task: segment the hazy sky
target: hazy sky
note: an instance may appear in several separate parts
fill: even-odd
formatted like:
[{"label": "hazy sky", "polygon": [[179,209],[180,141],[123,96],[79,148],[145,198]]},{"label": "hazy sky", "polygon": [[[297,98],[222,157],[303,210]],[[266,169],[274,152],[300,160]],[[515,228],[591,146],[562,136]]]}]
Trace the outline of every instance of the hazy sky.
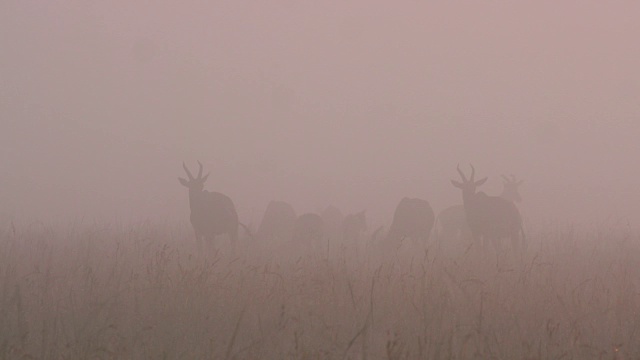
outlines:
[{"label": "hazy sky", "polygon": [[258,221],[269,199],[290,201],[298,213],[318,210],[335,203],[346,213],[366,209],[372,218],[387,221],[402,196],[428,198],[436,210],[461,201],[461,194],[448,181],[457,177],[456,164],[475,164],[478,175],[491,178],[483,190],[491,194],[500,193],[500,173],[515,174],[524,180],[521,209],[528,217],[569,221],[627,219],[640,226],[639,162],[640,148],[640,1],[494,1],[490,2],[382,1],[56,1],[1,0],[0,11],[0,216],[4,219],[101,219],[188,218],[187,191],[177,182],[183,159],[195,172],[197,159],[212,173],[205,188],[226,193],[235,200],[243,222]]}]

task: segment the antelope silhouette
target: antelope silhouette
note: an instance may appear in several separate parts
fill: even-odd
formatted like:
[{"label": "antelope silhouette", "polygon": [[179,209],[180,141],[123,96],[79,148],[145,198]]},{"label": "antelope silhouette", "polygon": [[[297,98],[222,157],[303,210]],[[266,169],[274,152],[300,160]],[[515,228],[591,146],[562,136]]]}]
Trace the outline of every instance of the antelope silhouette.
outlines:
[{"label": "antelope silhouette", "polygon": [[464,206],[465,205],[460,204],[454,205],[441,210],[436,219],[436,234],[438,239],[455,240],[471,239],[471,233],[467,224]]},{"label": "antelope silhouette", "polygon": [[503,183],[503,191],[499,196],[505,199],[517,203],[523,200],[518,191],[519,186],[523,183],[523,180],[517,180],[515,175],[511,174],[509,179],[506,175],[502,175]]},{"label": "antelope silhouette", "polygon": [[[459,204],[444,208],[438,215],[436,221],[439,225],[438,237],[446,239],[471,239],[471,233],[467,223],[464,206],[465,205]],[[503,183],[503,189],[500,197],[506,200],[516,203],[521,201],[522,199],[518,191],[519,186],[523,183],[523,180],[517,180],[513,174],[509,177],[502,175]]]},{"label": "antelope silhouette", "polygon": [[366,216],[366,211],[364,210],[354,214],[350,214],[345,217],[342,223],[342,233],[343,241],[357,241],[360,237],[362,233],[366,231],[367,227]]},{"label": "antelope silhouette", "polygon": [[391,243],[400,241],[406,237],[411,238],[414,242],[418,242],[425,245],[428,240],[435,221],[435,216],[433,210],[428,201],[422,199],[405,197],[400,201],[395,210],[393,220],[387,236],[387,242]]},{"label": "antelope silhouette", "polygon": [[312,249],[316,249],[320,246],[325,234],[324,223],[320,215],[313,213],[306,213],[299,216],[296,220],[294,230],[293,241],[299,244],[303,244]]},{"label": "antelope silhouette", "polygon": [[268,241],[285,242],[291,240],[293,233],[296,220],[296,214],[293,208],[290,204],[283,201],[277,201],[273,200],[269,202],[257,232],[258,239]]},{"label": "antelope silhouette", "polygon": [[499,196],[489,196],[482,192],[476,192],[476,188],[487,182],[487,177],[476,181],[474,168],[471,164],[471,174],[468,180],[458,165],[457,170],[461,178],[462,182],[451,180],[451,183],[456,187],[462,190],[463,204],[468,225],[475,242],[482,245],[490,239],[493,243],[494,247],[497,251],[499,247],[499,240],[505,237],[509,237],[515,250],[526,249],[526,243],[520,214],[514,203]]},{"label": "antelope silhouette", "polygon": [[228,234],[230,238],[233,249],[234,249],[238,239],[238,217],[234,203],[228,196],[218,192],[210,192],[204,189],[204,184],[208,177],[209,173],[203,177],[202,174],[203,168],[202,164],[198,160],[199,168],[197,177],[193,176],[185,164],[183,162],[183,167],[189,180],[179,177],[179,182],[189,190],[190,221],[194,230],[197,244],[201,250],[203,240],[214,242],[215,237],[219,235]]}]

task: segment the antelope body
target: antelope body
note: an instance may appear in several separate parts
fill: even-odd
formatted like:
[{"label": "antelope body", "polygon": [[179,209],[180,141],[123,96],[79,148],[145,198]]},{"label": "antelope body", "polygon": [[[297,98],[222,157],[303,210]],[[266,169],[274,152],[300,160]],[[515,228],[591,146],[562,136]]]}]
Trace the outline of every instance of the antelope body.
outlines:
[{"label": "antelope body", "polygon": [[426,200],[415,198],[409,198],[405,197],[399,203],[394,213],[393,221],[390,227],[387,237],[387,242],[398,242],[406,237],[410,238],[415,242],[420,242],[425,245],[428,240],[435,221],[435,216],[432,208]]},{"label": "antelope body", "polygon": [[362,233],[366,231],[367,227],[366,218],[366,214],[364,210],[354,214],[347,215],[344,219],[342,223],[342,236],[344,241],[357,241],[360,237]]},{"label": "antelope body", "polygon": [[295,224],[296,222],[296,213],[291,205],[283,201],[270,201],[263,217],[257,233],[257,237],[262,240],[271,241],[288,241],[292,238]]},{"label": "antelope body", "polygon": [[324,235],[324,224],[321,216],[313,213],[306,213],[299,216],[296,220],[294,230],[293,240],[297,242],[306,242],[314,245],[320,242]]},{"label": "antelope body", "polygon": [[180,183],[189,189],[190,221],[194,230],[197,244],[200,248],[203,240],[205,239],[213,242],[216,236],[225,234],[229,235],[232,245],[235,246],[238,238],[238,217],[234,203],[228,196],[218,192],[210,192],[204,189],[204,183],[207,179],[209,174],[202,176],[202,164],[198,161],[199,167],[198,177],[194,177],[183,162],[183,167],[189,179],[179,178]]}]

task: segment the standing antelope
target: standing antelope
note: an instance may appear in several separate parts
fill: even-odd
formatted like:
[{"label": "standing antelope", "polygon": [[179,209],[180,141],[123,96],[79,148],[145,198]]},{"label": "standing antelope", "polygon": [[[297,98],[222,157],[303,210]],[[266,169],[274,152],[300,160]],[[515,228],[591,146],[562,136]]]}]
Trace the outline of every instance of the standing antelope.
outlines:
[{"label": "standing antelope", "polygon": [[[448,207],[444,209],[438,214],[437,223],[439,223],[440,231],[438,234],[440,238],[447,239],[471,239],[471,233],[467,223],[464,207],[464,205],[460,204]],[[518,191],[518,187],[522,184],[522,180],[518,181],[514,175],[511,175],[509,179],[506,175],[502,175],[503,181],[503,190],[499,197],[512,202],[520,202],[522,199]]]},{"label": "standing antelope", "polygon": [[482,192],[476,192],[476,188],[486,182],[486,177],[475,182],[475,168],[471,166],[471,174],[468,180],[458,165],[457,170],[460,175],[462,182],[451,180],[451,183],[456,187],[462,190],[463,201],[466,218],[474,241],[479,244],[482,242],[486,243],[490,238],[497,252],[499,245],[499,239],[505,237],[510,237],[513,247],[517,250],[526,248],[526,242],[522,225],[522,220],[519,212],[514,203],[499,196],[489,196]]},{"label": "standing antelope", "polygon": [[218,192],[211,192],[204,190],[204,184],[210,174],[202,176],[203,167],[198,160],[199,168],[198,175],[195,179],[189,170],[183,162],[183,167],[189,179],[178,178],[181,184],[189,189],[190,221],[194,229],[197,245],[200,249],[202,246],[202,238],[212,242],[217,235],[228,234],[234,249],[238,238],[238,217],[233,201],[227,196]]}]

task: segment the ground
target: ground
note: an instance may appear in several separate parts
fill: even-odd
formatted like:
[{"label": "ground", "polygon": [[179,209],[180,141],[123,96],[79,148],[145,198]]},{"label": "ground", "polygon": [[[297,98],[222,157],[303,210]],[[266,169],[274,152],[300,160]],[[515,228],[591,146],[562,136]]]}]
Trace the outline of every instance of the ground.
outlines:
[{"label": "ground", "polygon": [[104,225],[57,227],[23,226],[0,233],[0,358],[194,359],[199,358],[232,359],[543,359],[559,358],[588,359],[628,359],[640,357],[640,300],[637,289],[640,278],[640,236],[626,230],[537,230],[529,233],[530,247],[526,254],[505,253],[500,256],[467,248],[457,252],[444,252],[433,246],[419,251],[397,248],[381,257],[375,246],[363,247],[357,255],[288,253],[271,251],[267,245],[244,242],[238,256],[230,259],[224,239],[203,253],[197,253],[187,225],[174,226],[145,224],[128,226]]}]

